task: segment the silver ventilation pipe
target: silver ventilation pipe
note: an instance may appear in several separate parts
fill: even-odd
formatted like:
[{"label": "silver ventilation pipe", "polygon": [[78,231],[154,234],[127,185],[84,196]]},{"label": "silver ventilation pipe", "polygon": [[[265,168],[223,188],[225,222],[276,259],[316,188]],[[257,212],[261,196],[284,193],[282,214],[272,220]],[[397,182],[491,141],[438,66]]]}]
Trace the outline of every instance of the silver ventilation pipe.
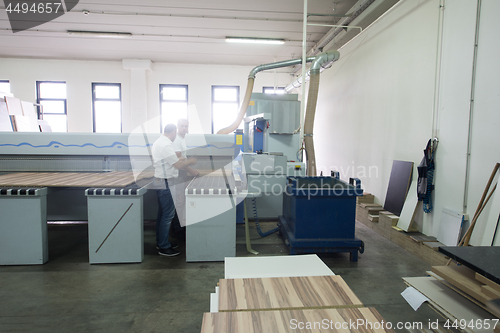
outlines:
[{"label": "silver ventilation pipe", "polygon": [[[262,71],[296,65],[302,63],[302,59],[300,58],[298,59],[294,59],[277,62],[268,64],[264,64],[257,66],[251,70],[249,74],[246,92],[237,117],[235,121],[229,126],[218,131],[217,134],[228,134],[234,131],[238,127],[242,120],[247,110],[250,100],[256,74]],[[318,57],[307,57],[305,62],[312,62]]]},{"label": "silver ventilation pipe", "polygon": [[332,50],[318,55],[312,64],[310,71],[310,81],[305,118],[304,123],[304,141],[307,160],[307,164],[306,168],[308,176],[316,176],[316,169],[313,136],[313,130],[315,113],[319,87],[319,79],[321,68],[326,68],[340,57],[340,53],[336,50]]},{"label": "silver ventilation pipe", "polygon": [[[316,45],[312,47],[308,53],[309,55],[313,55],[317,54],[329,43],[339,34],[346,28],[336,27],[338,28],[332,28]],[[356,10],[351,14],[351,16],[344,19],[338,22],[337,25],[341,25],[346,26],[352,22],[372,4],[376,0],[367,0]]]},{"label": "silver ventilation pipe", "polygon": [[[285,93],[289,93],[291,91],[295,88],[299,88],[304,82],[308,82],[310,78],[311,73],[310,69],[305,75],[305,81],[302,76],[300,76],[295,80],[289,84],[285,87]],[[327,61],[318,65],[319,67],[319,71],[321,72],[326,69],[330,68],[333,63],[334,62],[338,60],[338,57],[330,61]],[[339,52],[335,51],[333,51],[337,53]],[[312,57],[315,58],[317,57]]]}]

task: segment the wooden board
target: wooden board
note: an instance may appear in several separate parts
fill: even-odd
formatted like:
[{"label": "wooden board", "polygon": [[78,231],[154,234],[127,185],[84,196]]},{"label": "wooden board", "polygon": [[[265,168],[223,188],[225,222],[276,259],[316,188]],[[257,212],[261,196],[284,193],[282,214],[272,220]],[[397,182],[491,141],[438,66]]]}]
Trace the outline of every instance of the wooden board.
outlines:
[{"label": "wooden board", "polygon": [[397,225],[398,227],[407,232],[412,230],[412,225],[414,222],[415,212],[417,208],[418,204],[417,192],[417,179],[411,183],[410,188],[402,209]]},{"label": "wooden board", "polygon": [[10,115],[11,120],[13,127],[16,132],[38,132],[40,131],[37,120],[36,118],[19,115]]},{"label": "wooden board", "polygon": [[48,121],[44,120],[38,120],[38,124],[41,132],[52,132],[51,126],[50,125]]},{"label": "wooden board", "polygon": [[410,238],[416,242],[422,243],[425,242],[435,242],[437,241],[435,237],[434,236],[420,235],[422,236],[418,235],[420,236],[410,236]]},{"label": "wooden board", "polygon": [[469,295],[460,289],[451,284],[441,277],[433,272],[427,271],[426,273],[433,277],[443,284],[444,285],[453,290],[470,301],[483,309],[488,312],[492,313],[485,305]]},{"label": "wooden board", "polygon": [[486,285],[490,286],[490,287],[499,292],[500,292],[500,285],[482,275],[476,272],[475,277],[475,279]]},{"label": "wooden board", "polygon": [[367,213],[370,215],[379,215],[379,212],[384,210],[383,207],[371,207],[367,208]]},{"label": "wooden board", "polygon": [[373,203],[375,198],[374,195],[370,194],[371,193],[364,192],[362,197],[357,197],[357,203]]},{"label": "wooden board", "polygon": [[339,275],[334,276],[319,276],[239,279],[223,279],[219,281],[219,311],[278,310],[307,309],[356,307],[363,307],[362,303]]},{"label": "wooden board", "polygon": [[400,216],[412,178],[413,162],[402,161],[394,160],[393,163],[384,205],[385,210],[389,211],[396,215]]},{"label": "wooden board", "polygon": [[[60,173],[56,172],[50,173],[16,173],[0,175],[0,186],[5,187],[98,187],[124,187],[135,182],[133,172],[118,171],[116,172],[88,173],[72,173],[68,172]],[[139,177],[143,178],[149,175],[144,173]]]},{"label": "wooden board", "polygon": [[23,116],[23,112],[21,102],[21,100],[17,98],[13,97],[5,96],[5,102],[6,102],[9,113],[9,115],[14,115]]},{"label": "wooden board", "polygon": [[[255,333],[270,332],[275,333],[296,332],[323,332],[348,331],[350,330],[335,329],[336,324],[338,328],[345,327],[349,327],[349,323],[361,320],[365,323],[372,323],[366,329],[364,325],[356,330],[361,332],[394,332],[393,330],[387,329],[385,324],[381,325],[383,319],[376,309],[372,308],[352,308],[350,309],[329,309],[307,310],[265,311],[204,313],[202,322],[201,333]],[[298,322],[305,324],[310,323],[310,329],[299,329]],[[319,324],[326,322],[334,327],[325,327]],[[370,329],[370,327],[383,327],[380,329]]]},{"label": "wooden board", "polygon": [[428,247],[433,249],[434,251],[438,251],[440,246],[445,246],[445,245],[441,243],[436,241],[437,242],[423,242],[424,245]]},{"label": "wooden board", "polygon": [[13,130],[12,124],[11,121],[7,107],[6,103],[4,100],[0,100],[0,132],[12,132]]},{"label": "wooden board", "polygon": [[[427,297],[432,305],[442,314],[446,317],[452,320],[466,320],[466,322],[488,319],[496,318],[481,308],[471,302],[453,290],[445,286],[434,278],[432,277],[405,277],[403,279],[407,285],[412,286]],[[493,332],[493,326],[489,329],[474,329],[475,333],[484,332]],[[472,332],[472,330],[464,330],[468,332]]]},{"label": "wooden board", "polygon": [[462,224],[462,215],[457,212],[444,208],[441,214],[439,227],[437,237],[438,240],[447,246],[455,246],[458,244],[460,236]]},{"label": "wooden board", "polygon": [[380,216],[376,215],[369,214],[368,216],[368,220],[374,223],[378,223],[379,219],[379,217]]},{"label": "wooden board", "polygon": [[224,279],[247,278],[262,278],[300,276],[320,276],[335,275],[327,265],[315,254],[310,254],[306,255],[267,256],[245,257],[226,257],[224,260]]},{"label": "wooden board", "polygon": [[30,102],[22,101],[21,102],[23,114],[25,116],[32,117],[36,119],[37,119],[37,114],[34,108],[34,104]]},{"label": "wooden board", "polygon": [[482,293],[488,296],[492,299],[500,299],[500,292],[497,291],[491,287],[487,285],[482,285],[481,288]]},{"label": "wooden board", "polygon": [[481,289],[482,283],[478,281],[474,278],[475,272],[468,268],[464,266],[452,266],[432,266],[432,272],[438,275],[444,279],[448,282],[479,301],[484,304],[488,302],[491,298],[483,293]]}]

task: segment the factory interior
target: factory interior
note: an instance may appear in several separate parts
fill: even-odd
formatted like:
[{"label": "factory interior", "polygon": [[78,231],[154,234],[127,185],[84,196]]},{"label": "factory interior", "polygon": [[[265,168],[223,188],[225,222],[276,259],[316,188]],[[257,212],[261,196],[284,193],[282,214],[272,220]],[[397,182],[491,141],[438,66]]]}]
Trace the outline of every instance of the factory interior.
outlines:
[{"label": "factory interior", "polygon": [[[500,45],[495,36],[499,28],[500,0],[350,0],[200,1],[63,0],[59,1],[4,1],[0,14],[0,332],[319,332],[500,333],[500,194],[496,194],[500,165],[500,61]],[[176,212],[170,228],[168,253],[160,244],[159,203],[166,190],[158,187],[158,178],[167,178]],[[159,165],[154,145],[168,137],[168,124],[178,125],[168,148],[185,163],[178,173],[167,156]],[[173,176],[158,176],[163,163],[170,163]],[[173,149],[180,136],[184,148]]]}]

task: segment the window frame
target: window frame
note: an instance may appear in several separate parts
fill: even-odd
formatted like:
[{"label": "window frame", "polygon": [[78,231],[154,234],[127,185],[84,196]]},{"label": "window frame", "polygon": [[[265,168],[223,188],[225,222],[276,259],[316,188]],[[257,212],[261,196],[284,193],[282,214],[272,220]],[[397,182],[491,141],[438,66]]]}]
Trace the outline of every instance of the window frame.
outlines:
[{"label": "window frame", "polygon": [[[96,132],[96,125],[95,102],[98,101],[111,101],[116,102],[116,101],[120,102],[120,133],[123,133],[123,119],[122,98],[122,94],[121,83],[94,82],[92,82],[92,115],[93,129],[93,133],[99,133],[101,132]],[[118,99],[112,98],[97,98],[96,96],[95,87],[98,86],[118,86],[119,90],[119,95]]]},{"label": "window frame", "polygon": [[222,85],[212,85],[211,88],[211,130],[212,134],[217,134],[215,133],[214,132],[214,103],[235,103],[235,101],[215,101],[214,99],[215,93],[215,89],[220,88],[224,89],[231,88],[236,88],[236,92],[237,98],[236,102],[238,110],[237,111],[235,116],[235,118],[238,114],[240,103],[240,86]]},{"label": "window frame", "polygon": [[272,93],[266,93],[266,89],[271,89],[275,91],[283,91],[283,94],[285,94],[285,87],[278,87],[264,86],[262,89],[262,93],[268,94],[271,95],[279,95],[276,92]]},{"label": "window frame", "polygon": [[[188,101],[189,97],[189,88],[187,84],[160,84],[159,87],[159,91],[160,113],[160,133],[162,133],[163,129],[166,124],[163,124],[163,102],[178,103],[185,103],[186,105],[186,117],[189,117],[189,109],[187,106],[189,105]],[[173,100],[163,99],[163,89],[166,88],[185,88],[185,101],[181,100]]]},{"label": "window frame", "polygon": [[[67,94],[67,85],[66,81],[55,81],[47,80],[45,81],[36,81],[36,89],[37,111],[37,115],[38,119],[43,120],[43,115],[47,114],[48,115],[64,115],[66,120],[66,132],[68,132],[67,106],[67,95],[66,93],[66,98],[62,99],[50,98],[42,98],[40,95],[40,85],[44,83],[63,83],[65,84],[66,92]],[[64,113],[52,113],[42,112],[42,107],[43,107],[41,103],[43,101],[63,101],[64,103]]]},{"label": "window frame", "polygon": [[[9,86],[9,92],[2,92],[4,93],[12,94],[11,90],[10,81],[11,80],[0,80],[0,83],[7,83]],[[3,91],[0,91],[1,92]]]}]

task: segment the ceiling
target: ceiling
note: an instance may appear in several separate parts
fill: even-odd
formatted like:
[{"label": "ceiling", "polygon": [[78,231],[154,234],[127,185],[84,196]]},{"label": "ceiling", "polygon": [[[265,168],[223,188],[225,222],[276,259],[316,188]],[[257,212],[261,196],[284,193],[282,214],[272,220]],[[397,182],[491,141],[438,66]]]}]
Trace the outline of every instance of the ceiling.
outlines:
[{"label": "ceiling", "polygon": [[[0,57],[23,58],[98,60],[147,59],[155,62],[210,64],[255,65],[301,57],[302,51],[304,0],[194,0],[190,1],[156,0],[117,0],[65,0],[67,7],[73,7],[70,11],[48,22],[20,32],[13,32],[6,11],[0,10]],[[349,21],[354,24],[366,27],[398,0],[308,0],[308,14],[329,14],[325,16],[309,15],[308,23],[333,25]],[[285,45],[230,44],[225,41],[225,36],[272,38],[285,39]],[[307,30],[307,50],[313,48],[328,32],[338,28],[308,25]],[[125,32],[133,34],[130,38],[108,38],[78,35],[68,35],[67,30],[90,31]],[[344,29],[341,35],[356,35],[360,29]],[[363,12],[358,18],[342,16]]]}]

